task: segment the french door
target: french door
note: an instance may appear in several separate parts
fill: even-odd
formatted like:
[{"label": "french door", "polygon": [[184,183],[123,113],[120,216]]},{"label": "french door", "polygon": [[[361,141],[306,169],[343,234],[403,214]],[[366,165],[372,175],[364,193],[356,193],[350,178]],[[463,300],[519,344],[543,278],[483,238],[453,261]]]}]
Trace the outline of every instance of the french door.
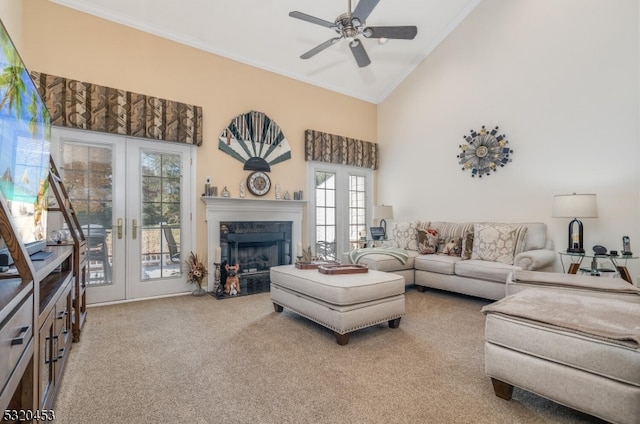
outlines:
[{"label": "french door", "polygon": [[373,187],[373,171],[364,168],[313,162],[308,162],[307,169],[308,192],[312,193],[309,204],[308,223],[309,242],[314,254],[325,259],[340,260],[342,252],[347,252],[358,247],[362,234],[366,232],[372,209]]},{"label": "french door", "polygon": [[60,170],[71,201],[87,239],[87,303],[96,303],[174,294],[187,291],[186,277],[182,271],[182,259],[192,250],[194,229],[191,212],[194,206],[192,158],[193,146],[112,135],[88,131],[54,128],[52,132],[52,153]]}]

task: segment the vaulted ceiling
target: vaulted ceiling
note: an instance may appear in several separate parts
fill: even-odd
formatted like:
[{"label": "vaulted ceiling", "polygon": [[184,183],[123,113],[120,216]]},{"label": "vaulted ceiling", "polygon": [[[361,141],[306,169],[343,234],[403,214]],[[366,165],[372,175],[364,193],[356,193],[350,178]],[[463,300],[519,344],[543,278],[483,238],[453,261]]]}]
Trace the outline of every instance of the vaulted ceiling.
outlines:
[{"label": "vaulted ceiling", "polygon": [[342,39],[308,59],[300,59],[302,54],[338,35],[334,29],[290,17],[289,12],[296,11],[331,22],[348,10],[350,2],[354,11],[359,0],[230,0],[49,0],[59,4],[212,53],[373,103],[379,103],[395,89],[415,68],[464,18],[481,0],[380,0],[366,20],[366,26],[417,26],[417,36],[412,40],[392,39],[382,45],[377,39],[359,37],[371,61],[368,66],[358,67],[346,39]]}]

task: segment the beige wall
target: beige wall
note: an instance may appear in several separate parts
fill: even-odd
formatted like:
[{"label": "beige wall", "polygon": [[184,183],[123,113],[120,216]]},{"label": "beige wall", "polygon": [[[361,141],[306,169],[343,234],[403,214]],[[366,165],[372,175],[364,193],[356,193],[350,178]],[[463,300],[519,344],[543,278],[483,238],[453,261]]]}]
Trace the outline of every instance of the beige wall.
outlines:
[{"label": "beige wall", "polygon": [[[557,250],[566,249],[569,219],[551,217],[553,195],[571,193],[598,193],[599,218],[585,219],[585,247],[589,252],[596,243],[611,249],[622,250],[622,235],[630,235],[633,252],[640,254],[639,154],[640,130],[639,2],[635,0],[484,0],[380,106],[378,118],[382,160],[378,176],[378,198],[381,203],[392,204],[397,219],[450,220],[456,221],[479,220],[508,222],[529,221],[546,221]],[[479,130],[482,125],[492,128],[497,125],[507,137],[513,150],[513,162],[486,178],[474,179],[458,163],[459,146],[471,129]],[[638,275],[640,261],[628,261],[635,279]],[[415,190],[397,190],[410,183]],[[405,175],[399,175],[397,169],[406,169]],[[561,271],[559,260],[554,267]]]},{"label": "beige wall", "polygon": [[19,51],[23,51],[22,38],[22,0],[2,0],[0,3],[0,17],[15,46],[16,46]]},{"label": "beige wall", "polygon": [[[284,191],[305,190],[304,132],[307,128],[377,142],[376,105],[338,94],[138,31],[60,6],[46,0],[24,0],[23,57],[29,69],[89,82],[203,106],[204,145],[198,149],[196,186],[200,195],[206,176],[211,176],[213,184],[220,187],[228,186],[234,196],[238,195],[238,183],[245,180],[248,172],[242,170],[242,164],[219,150],[217,138],[233,117],[251,110],[262,111],[278,123],[291,145],[292,159],[272,167],[271,176],[273,184],[280,182]],[[196,213],[198,235],[205,234],[204,205],[198,199]],[[204,252],[206,244],[203,236],[197,236],[197,250]]]}]

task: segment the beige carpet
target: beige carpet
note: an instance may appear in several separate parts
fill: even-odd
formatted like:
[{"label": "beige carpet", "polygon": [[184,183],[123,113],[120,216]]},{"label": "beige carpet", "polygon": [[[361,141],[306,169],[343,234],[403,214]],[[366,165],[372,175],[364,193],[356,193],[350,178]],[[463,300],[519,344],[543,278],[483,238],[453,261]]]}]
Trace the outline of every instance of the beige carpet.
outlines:
[{"label": "beige carpet", "polygon": [[421,293],[410,287],[406,296],[406,314],[398,329],[391,329],[385,324],[358,331],[352,335],[348,345],[339,347],[330,331],[287,310],[276,314],[266,293],[219,301],[209,297],[184,296],[90,308],[80,343],[73,344],[64,378],[54,406],[58,424],[83,423],[454,423],[597,423],[601,421],[518,389],[509,403],[494,396],[490,381],[483,372],[483,342],[484,318],[479,309],[490,301],[436,291]]}]

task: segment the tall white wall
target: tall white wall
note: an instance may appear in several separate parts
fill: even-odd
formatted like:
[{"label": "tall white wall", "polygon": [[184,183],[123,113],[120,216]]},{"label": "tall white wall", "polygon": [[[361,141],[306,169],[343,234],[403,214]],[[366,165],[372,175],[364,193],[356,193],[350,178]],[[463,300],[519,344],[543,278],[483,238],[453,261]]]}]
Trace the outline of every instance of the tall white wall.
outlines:
[{"label": "tall white wall", "polygon": [[[570,192],[598,194],[599,219],[585,219],[585,246],[589,252],[595,243],[621,251],[623,235],[630,235],[632,250],[640,255],[640,174],[638,170],[640,161],[640,68],[639,1],[632,0],[484,0],[473,11],[378,109],[378,139],[382,149],[376,202],[393,205],[396,219],[448,220],[455,221],[478,220],[509,222],[540,221],[547,223],[557,251],[566,249],[569,219],[551,217],[552,195]],[[491,128],[497,126],[507,137],[513,150],[513,162],[487,177],[473,178],[458,163],[459,146],[471,129],[479,130],[482,125]],[[635,282],[640,265],[638,260],[627,263]],[[558,272],[562,269],[559,259],[554,266]]]},{"label": "tall white wall", "polygon": [[20,51],[22,47],[22,0],[2,0],[0,3],[0,18],[17,49]]}]

